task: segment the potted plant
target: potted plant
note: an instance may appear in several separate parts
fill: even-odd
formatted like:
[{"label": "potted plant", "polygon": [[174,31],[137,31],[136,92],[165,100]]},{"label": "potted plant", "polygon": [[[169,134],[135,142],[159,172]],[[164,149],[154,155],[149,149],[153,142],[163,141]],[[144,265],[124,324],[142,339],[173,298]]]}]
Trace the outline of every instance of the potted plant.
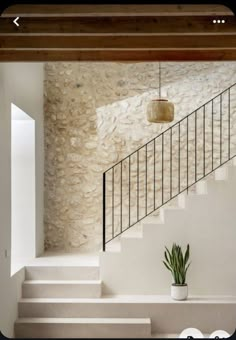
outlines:
[{"label": "potted plant", "polygon": [[180,246],[179,246],[174,243],[170,252],[166,246],[164,254],[165,258],[163,262],[165,266],[172,274],[174,283],[173,281],[171,288],[171,297],[175,300],[183,300],[187,299],[188,293],[188,286],[186,282],[186,277],[187,271],[190,265],[189,260],[190,248],[188,243],[184,256]]}]

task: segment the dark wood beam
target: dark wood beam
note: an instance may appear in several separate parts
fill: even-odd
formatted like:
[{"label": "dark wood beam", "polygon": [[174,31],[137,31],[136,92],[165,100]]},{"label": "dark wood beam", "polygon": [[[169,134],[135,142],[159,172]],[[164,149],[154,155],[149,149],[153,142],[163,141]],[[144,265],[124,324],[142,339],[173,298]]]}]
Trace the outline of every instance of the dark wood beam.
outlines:
[{"label": "dark wood beam", "polygon": [[[236,19],[230,10],[223,6],[217,5],[112,5],[40,5],[26,6],[14,6],[8,9],[0,19],[0,61],[117,61],[124,62],[161,61],[199,61],[236,60]],[[20,26],[16,27],[12,21],[14,16],[20,16]],[[213,19],[225,19],[225,24],[214,24]]]},{"label": "dark wood beam", "polygon": [[219,5],[153,5],[151,4],[143,5],[71,5],[29,5],[15,5],[8,8],[3,12],[2,17],[29,16],[53,16],[58,15],[63,16],[67,15],[80,16],[135,16],[139,15],[154,16],[152,15],[161,16],[169,16],[184,15],[188,16],[197,15],[209,15],[216,16],[214,15],[223,16],[232,14],[231,10],[225,6]]},{"label": "dark wood beam", "polygon": [[183,36],[179,35],[173,36],[170,35],[166,36],[138,36],[114,36],[108,37],[103,35],[95,36],[47,36],[48,37],[42,36],[0,36],[0,49],[32,49],[43,48],[48,49],[52,48],[67,49],[127,49],[173,49],[177,50],[182,49],[203,49],[212,48],[219,49],[236,48],[236,35],[231,35],[224,35],[226,36],[209,35]]},{"label": "dark wood beam", "polygon": [[74,17],[57,17],[39,18],[23,17],[19,19],[20,26],[18,27],[12,23],[12,19],[8,18],[0,18],[0,34],[38,34],[42,35],[59,34],[57,35],[70,34],[86,35],[93,34],[106,34],[110,35],[123,34],[129,35],[138,34],[154,34],[158,35],[163,34],[215,34],[236,33],[236,16],[225,16],[224,18],[226,22],[225,24],[214,24],[213,21],[216,17],[206,16],[179,16],[169,17],[171,16],[149,17],[141,16],[139,17],[84,17],[80,18]]},{"label": "dark wood beam", "polygon": [[222,49],[220,50],[213,49],[209,50],[168,50],[164,51],[156,50],[120,50],[116,51],[112,50],[82,50],[28,50],[7,50],[0,50],[0,62],[33,61],[37,62],[56,61],[104,61],[127,62],[163,61],[227,61],[225,60],[231,61],[236,60],[236,49]]}]

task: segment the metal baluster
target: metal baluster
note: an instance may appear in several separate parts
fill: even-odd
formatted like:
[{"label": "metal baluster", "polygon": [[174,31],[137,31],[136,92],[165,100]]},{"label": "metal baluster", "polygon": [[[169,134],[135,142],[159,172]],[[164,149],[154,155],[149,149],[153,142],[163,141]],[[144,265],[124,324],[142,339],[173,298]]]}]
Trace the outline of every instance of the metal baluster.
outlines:
[{"label": "metal baluster", "polygon": [[181,164],[181,158],[180,143],[180,122],[178,125],[178,147],[179,155],[178,168],[179,166],[178,173],[178,190],[180,194],[180,182],[181,174],[180,176]]},{"label": "metal baluster", "polygon": [[147,216],[147,145],[146,143],[145,150],[145,163],[146,167],[145,176],[145,182],[146,186],[145,195],[145,211]]},{"label": "metal baluster", "polygon": [[154,211],[155,209],[155,192],[156,188],[155,190],[155,183],[156,181],[155,176],[155,171],[156,173],[155,168],[156,159],[155,161],[156,146],[156,139],[154,139]]},{"label": "metal baluster", "polygon": [[170,130],[170,198],[172,198],[172,127]]},{"label": "metal baluster", "polygon": [[189,182],[189,175],[188,171],[189,165],[189,159],[188,157],[189,149],[188,141],[189,137],[188,139],[189,131],[189,120],[187,115],[187,192],[188,194]]},{"label": "metal baluster", "polygon": [[106,173],[103,173],[103,251],[107,250],[106,249]]},{"label": "metal baluster", "polygon": [[122,188],[123,182],[122,169],[123,171],[122,160],[121,163],[121,177],[120,190],[121,194],[120,201],[120,231],[122,234],[122,221],[123,223],[122,219],[123,221],[122,214]]},{"label": "metal baluster", "polygon": [[203,168],[204,178],[206,173],[205,168],[205,106],[204,104],[203,113]]},{"label": "metal baluster", "polygon": [[197,182],[197,111],[195,111],[195,182]]},{"label": "metal baluster", "polygon": [[162,134],[162,206],[164,203],[164,134]]},{"label": "metal baluster", "polygon": [[114,166],[112,169],[112,236],[114,239]]},{"label": "metal baluster", "polygon": [[[129,181],[129,227],[136,223],[131,224],[131,156],[137,152],[137,220],[139,220],[139,188],[140,184],[139,175],[139,151],[145,146],[145,163],[146,167],[145,176],[145,180],[146,186],[145,191],[146,203],[145,201],[146,216],[148,213],[148,183],[147,179],[148,173],[148,162],[147,145],[154,141],[153,172],[154,181],[153,185],[154,207],[154,211],[156,208],[156,140],[159,136],[157,137],[128,156],[118,163],[120,163],[120,233],[123,233],[122,199],[123,201],[123,161],[129,157],[129,171],[128,175]],[[103,233],[102,248],[105,252],[107,243],[117,236],[115,233],[115,165],[108,170],[103,175],[103,208],[102,212],[103,216]],[[215,145],[214,136],[214,101],[216,98],[220,98],[220,165],[222,165],[222,160],[224,156],[223,150],[223,93],[228,92],[228,159],[231,159],[231,92],[231,88],[227,89],[199,108],[199,111],[203,106],[203,168],[204,176],[206,176],[206,105],[211,103],[212,107],[212,171],[214,170],[214,149]],[[165,133],[170,130],[170,199],[172,198],[173,190],[173,127],[178,124],[178,184],[179,194],[181,191],[181,127],[181,122],[187,118],[187,193],[192,184],[189,185],[189,158],[189,137],[189,117],[193,115],[192,114],[182,119],[161,134],[162,138],[162,168],[161,172],[162,176],[161,180],[162,184],[162,206],[166,203],[164,195],[164,143]],[[106,173],[112,169],[112,213],[112,237],[107,240],[106,231],[106,214],[107,210],[106,203]],[[195,113],[195,183],[198,179],[197,165],[198,157],[198,126],[197,117],[198,109],[192,113]],[[141,219],[145,217],[144,215]]]}]

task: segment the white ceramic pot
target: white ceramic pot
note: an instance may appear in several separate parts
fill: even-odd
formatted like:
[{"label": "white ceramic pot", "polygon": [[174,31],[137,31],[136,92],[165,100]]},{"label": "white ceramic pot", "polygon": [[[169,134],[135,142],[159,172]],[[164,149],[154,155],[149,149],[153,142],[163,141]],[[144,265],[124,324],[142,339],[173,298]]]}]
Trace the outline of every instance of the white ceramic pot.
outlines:
[{"label": "white ceramic pot", "polygon": [[172,299],[177,300],[186,300],[188,296],[188,285],[186,284],[182,285],[172,284],[171,287],[171,295]]},{"label": "white ceramic pot", "polygon": [[147,109],[147,120],[152,123],[168,123],[174,120],[174,105],[166,99],[160,99],[162,98],[154,100],[153,100],[148,104]]}]

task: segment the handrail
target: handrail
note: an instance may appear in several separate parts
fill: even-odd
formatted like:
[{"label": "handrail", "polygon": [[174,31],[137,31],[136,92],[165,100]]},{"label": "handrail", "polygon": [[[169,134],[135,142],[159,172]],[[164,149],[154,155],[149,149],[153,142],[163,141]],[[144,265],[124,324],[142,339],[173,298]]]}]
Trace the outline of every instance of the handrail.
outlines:
[{"label": "handrail", "polygon": [[[164,205],[184,191],[188,191],[192,186],[202,179],[233,158],[231,150],[231,139],[232,135],[231,122],[231,89],[235,87],[235,83],[181,119],[177,122],[112,166],[103,173],[103,251],[106,251],[106,244]],[[209,132],[211,136],[208,142],[211,148],[211,164],[210,172],[206,161],[207,145],[206,137]],[[183,159],[181,143],[183,137],[185,141],[183,147],[186,146],[186,157]],[[223,126],[225,129],[225,120],[227,124],[227,144],[223,138]],[[173,161],[173,149],[176,144],[177,160]],[[131,170],[131,158],[137,157],[133,160],[137,167]],[[151,156],[148,156],[148,147],[152,145]],[[177,190],[174,191],[173,182],[177,180]],[[151,190],[148,182],[148,176],[153,183]],[[191,137],[191,122],[194,126],[194,131]],[[142,148],[145,155],[142,160],[140,155]],[[135,179],[133,187],[131,187],[132,174]],[[167,186],[169,198],[165,199],[166,196],[165,192]],[[115,186],[115,178],[119,185],[119,191]],[[124,193],[124,187],[128,187],[128,194]],[[184,134],[181,135],[181,128],[184,124]],[[153,197],[151,199],[147,198],[150,191]],[[173,176],[173,165],[176,166],[175,171],[175,176]],[[160,152],[156,153],[158,141]],[[219,151],[219,157],[217,158],[215,148]],[[109,184],[107,178],[110,173],[111,179]],[[143,168],[140,170],[141,161],[144,163]],[[109,197],[111,207],[106,203]],[[115,207],[115,198],[118,198],[118,203]],[[115,173],[118,169],[119,173],[119,179]],[[191,180],[191,172],[193,172],[194,180]],[[140,192],[142,191],[143,197],[140,201]],[[124,222],[124,217],[128,217],[128,221]],[[142,175],[144,175],[143,181],[139,180]],[[220,163],[219,165],[215,165],[217,159]],[[156,205],[158,198],[158,193],[160,203]],[[166,174],[166,167],[168,167],[169,173]],[[189,135],[193,140],[189,143]],[[206,111],[209,105],[210,113]],[[202,125],[198,126],[200,118]],[[152,175],[147,173],[152,169]],[[215,133],[219,127],[219,134]],[[147,165],[151,158],[151,165]],[[128,169],[124,169],[125,162]],[[207,120],[209,126],[206,130]],[[161,175],[159,181],[157,174]],[[219,103],[216,103],[216,99],[219,99]],[[202,176],[198,175],[202,170]],[[142,183],[144,190],[140,187]],[[147,207],[151,204],[153,208]],[[107,192],[110,191],[110,198]],[[218,109],[218,114],[214,112]],[[223,116],[228,118],[223,120]],[[202,167],[198,164],[202,162]],[[117,222],[115,227],[115,218]],[[159,156],[160,160],[156,161]],[[141,207],[143,203],[145,207]],[[193,123],[191,121],[193,116]],[[157,172],[159,164],[159,171]],[[166,187],[166,180],[168,184]]]}]

